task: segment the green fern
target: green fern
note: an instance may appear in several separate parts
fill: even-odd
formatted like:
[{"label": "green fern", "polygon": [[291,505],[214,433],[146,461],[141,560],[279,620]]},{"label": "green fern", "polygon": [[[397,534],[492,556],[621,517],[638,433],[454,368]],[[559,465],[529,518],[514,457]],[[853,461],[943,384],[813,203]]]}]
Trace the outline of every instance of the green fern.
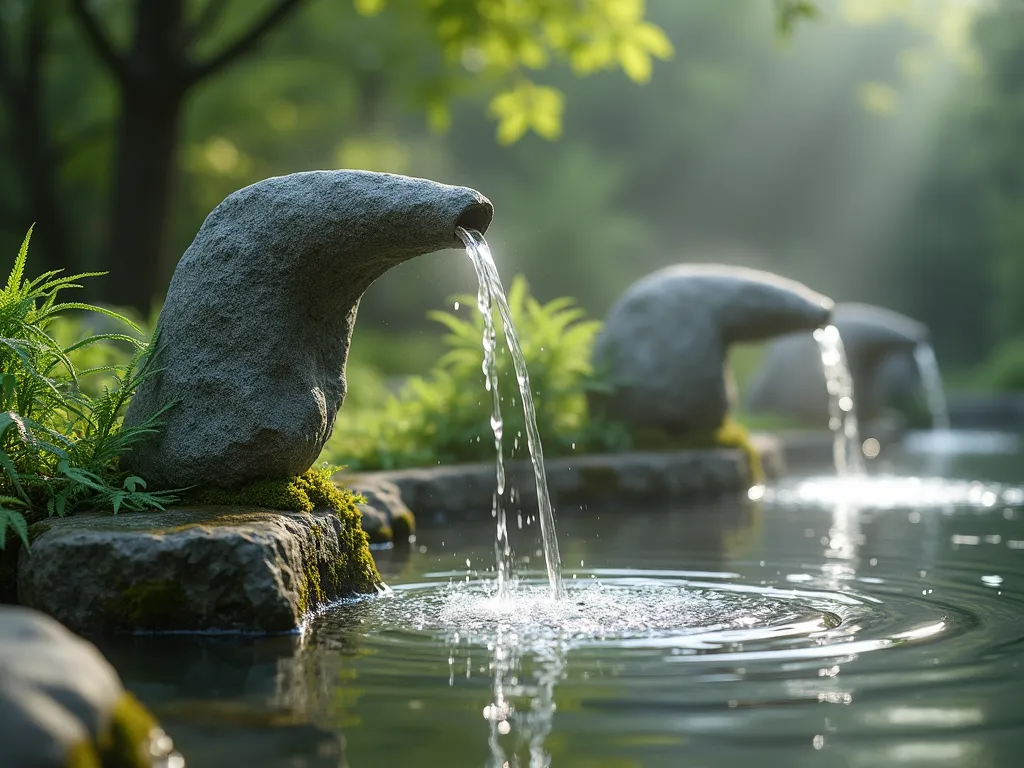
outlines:
[{"label": "green fern", "polygon": [[[83,273],[62,277],[60,271],[50,271],[31,280],[24,277],[32,229],[28,231],[0,296],[0,548],[5,547],[8,528],[28,545],[27,524],[48,515],[62,515],[83,507],[122,510],[161,509],[176,498],[172,492],[146,492],[144,479],[129,476],[118,468],[118,457],[129,450],[137,437],[157,429],[159,414],[144,424],[125,429],[121,420],[128,401],[142,381],[154,374],[156,342],[146,343],[144,330],[130,320],[107,308],[58,299],[63,291],[81,287],[80,281],[104,273]],[[66,341],[70,312],[83,311],[107,317],[126,331],[92,334],[74,341]],[[117,346],[123,351],[106,354],[102,364],[79,369],[74,363],[96,350]],[[86,381],[99,380],[97,387],[85,386]]]},{"label": "green fern", "polygon": [[[490,460],[494,451],[489,429],[490,397],[484,389],[482,370],[483,319],[475,309],[476,295],[451,297],[467,308],[468,316],[433,310],[427,316],[447,329],[444,340],[448,348],[428,376],[409,379],[399,393],[366,408],[342,407],[335,431],[321,459],[362,469],[444,464]],[[586,313],[570,298],[561,298],[542,304],[530,295],[528,282],[518,275],[509,286],[508,299],[527,363],[546,455],[553,456],[617,450],[628,446],[628,436],[622,427],[588,418],[586,392],[603,385],[590,366],[590,350],[601,323],[586,319]],[[525,455],[525,423],[511,357],[504,350],[497,359],[507,453]]]}]

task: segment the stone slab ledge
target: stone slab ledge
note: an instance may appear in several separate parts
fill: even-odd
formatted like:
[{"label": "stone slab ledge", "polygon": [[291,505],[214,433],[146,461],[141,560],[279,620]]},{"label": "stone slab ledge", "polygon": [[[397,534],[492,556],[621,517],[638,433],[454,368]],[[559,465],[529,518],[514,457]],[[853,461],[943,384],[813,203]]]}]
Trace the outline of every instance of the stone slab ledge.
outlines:
[{"label": "stone slab ledge", "polygon": [[344,558],[370,555],[344,551],[343,522],[329,509],[309,514],[234,507],[191,507],[151,513],[85,514],[49,519],[33,527],[34,541],[30,550],[19,553],[17,584],[19,602],[49,614],[74,631],[82,633],[121,631],[177,631],[286,632],[297,630],[311,612],[356,590],[339,576]]},{"label": "stone slab ledge", "polygon": [[[549,488],[557,511],[567,511],[594,503],[686,500],[746,490],[756,482],[747,457],[740,449],[714,449],[585,455],[552,459],[545,462]],[[402,500],[421,525],[490,515],[496,482],[493,462],[429,468],[420,468],[362,473],[343,471],[335,475],[335,480],[360,493],[382,486],[397,488]],[[515,504],[528,508],[537,504],[532,465],[526,459],[506,463],[507,487],[515,489]],[[786,454],[784,442],[773,435],[753,435],[751,439],[759,455],[767,477],[776,478],[786,473]]]}]

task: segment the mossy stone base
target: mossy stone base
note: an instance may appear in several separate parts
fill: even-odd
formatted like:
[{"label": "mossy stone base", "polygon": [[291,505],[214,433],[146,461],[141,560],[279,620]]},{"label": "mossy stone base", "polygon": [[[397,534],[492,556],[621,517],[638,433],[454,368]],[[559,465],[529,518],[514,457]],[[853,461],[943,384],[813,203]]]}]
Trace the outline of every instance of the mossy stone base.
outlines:
[{"label": "mossy stone base", "polygon": [[308,612],[345,596],[373,592],[380,581],[357,517],[326,510],[283,512],[249,507],[209,506],[175,508],[162,513],[84,514],[48,521],[52,527],[35,540],[29,552],[21,552],[18,567],[18,594],[20,602],[50,614],[77,632],[139,631],[213,631],[283,632],[298,629]]}]

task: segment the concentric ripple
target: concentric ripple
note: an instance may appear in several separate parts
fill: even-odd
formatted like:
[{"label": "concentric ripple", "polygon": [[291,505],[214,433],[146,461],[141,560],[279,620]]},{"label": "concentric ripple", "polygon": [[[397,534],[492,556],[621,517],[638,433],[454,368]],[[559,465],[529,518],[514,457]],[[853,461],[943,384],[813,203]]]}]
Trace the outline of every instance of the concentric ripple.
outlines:
[{"label": "concentric ripple", "polygon": [[742,588],[692,578],[686,573],[618,573],[604,571],[579,573],[568,587],[567,600],[553,600],[542,584],[520,583],[507,599],[498,599],[491,581],[404,584],[376,604],[378,626],[401,627],[459,637],[469,642],[486,644],[497,632],[515,633],[518,643],[527,648],[558,641],[575,646],[616,641],[674,638],[695,647],[708,647],[707,636],[721,634],[755,637],[767,632],[826,631],[841,624],[840,614],[857,602],[844,596],[796,590]]},{"label": "concentric ripple", "polygon": [[364,603],[359,609],[361,625],[389,637],[390,642],[459,644],[488,648],[499,642],[515,646],[517,653],[532,653],[555,644],[564,649],[663,649],[682,660],[698,661],[707,656],[749,656],[750,660],[773,658],[826,658],[876,650],[914,641],[933,640],[974,622],[969,612],[910,601],[884,601],[845,587],[840,590],[814,589],[816,579],[793,573],[786,586],[766,586],[744,583],[736,573],[599,569],[577,572],[567,584],[567,600],[554,600],[539,582],[520,582],[507,599],[498,599],[492,580],[459,580],[463,574],[448,572],[428,574],[435,580],[401,585],[384,597]]}]

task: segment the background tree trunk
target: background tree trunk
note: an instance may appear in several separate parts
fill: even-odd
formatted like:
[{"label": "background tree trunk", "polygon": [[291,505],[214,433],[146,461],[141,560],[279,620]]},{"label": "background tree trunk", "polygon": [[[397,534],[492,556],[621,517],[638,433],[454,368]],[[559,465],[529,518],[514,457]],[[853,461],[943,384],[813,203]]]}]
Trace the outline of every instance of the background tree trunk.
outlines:
[{"label": "background tree trunk", "polygon": [[37,274],[50,270],[73,267],[75,263],[58,193],[58,163],[45,104],[44,66],[50,35],[49,2],[38,0],[32,7],[25,26],[22,45],[11,45],[6,30],[0,29],[0,96],[8,116],[8,138],[15,170],[25,203],[25,208],[5,212],[5,225],[18,230],[17,235],[23,235],[30,225],[35,224],[31,254],[32,271]]},{"label": "background tree trunk", "polygon": [[106,281],[105,299],[117,305],[133,307],[145,313],[154,299],[164,292],[165,286],[161,285],[161,266],[175,167],[180,118],[185,97],[186,35],[183,0],[136,1],[134,12],[134,32],[131,48],[121,64],[121,108],[117,129],[109,231],[109,242],[104,267],[110,274]]},{"label": "background tree trunk", "polygon": [[175,180],[176,158],[183,98],[181,93],[163,93],[139,89],[125,91],[117,135],[115,169],[110,220],[110,243],[105,267],[111,274],[105,279],[107,300],[117,305],[134,307],[143,312],[148,311],[150,304],[165,292],[161,267],[170,209],[170,199]]},{"label": "background tree trunk", "polygon": [[54,269],[73,269],[76,263],[71,247],[57,191],[57,165],[42,101],[43,93],[40,88],[30,87],[24,93],[24,98],[18,108],[18,118],[14,126],[14,140],[21,181],[28,203],[28,220],[22,227],[35,223],[31,252],[32,273],[37,274]]}]

